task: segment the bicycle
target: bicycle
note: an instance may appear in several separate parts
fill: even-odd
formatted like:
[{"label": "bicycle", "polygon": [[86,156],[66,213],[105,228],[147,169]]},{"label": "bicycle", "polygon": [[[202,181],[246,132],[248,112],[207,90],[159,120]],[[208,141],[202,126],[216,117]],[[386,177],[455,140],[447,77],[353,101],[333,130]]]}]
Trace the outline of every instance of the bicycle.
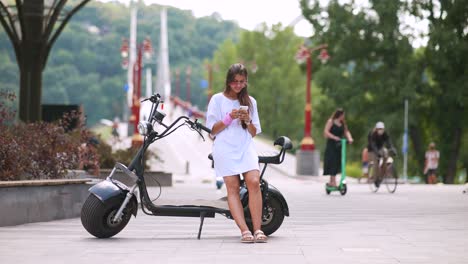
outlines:
[{"label": "bicycle", "polygon": [[389,152],[392,152],[393,155],[395,151],[389,151],[384,147],[379,153],[378,161],[379,163],[379,167],[378,165],[379,171],[374,173],[374,160],[369,162],[369,170],[368,174],[369,176],[368,181],[371,191],[377,192],[382,183],[385,184],[389,193],[395,193],[398,183],[398,175],[395,168],[394,164],[394,160]]}]

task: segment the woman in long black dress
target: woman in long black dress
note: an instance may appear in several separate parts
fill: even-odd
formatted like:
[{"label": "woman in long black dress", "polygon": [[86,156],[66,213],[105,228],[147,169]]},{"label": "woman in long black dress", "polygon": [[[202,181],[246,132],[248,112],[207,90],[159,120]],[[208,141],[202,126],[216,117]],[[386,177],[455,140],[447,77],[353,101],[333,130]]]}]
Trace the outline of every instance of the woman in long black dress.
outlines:
[{"label": "woman in long black dress", "polygon": [[341,172],[341,140],[344,136],[350,144],[353,142],[352,136],[346,124],[345,117],[345,113],[343,109],[339,108],[333,114],[327,121],[324,131],[324,135],[327,140],[324,161],[324,170],[323,175],[331,175],[329,185],[332,186],[337,186],[336,181],[336,175]]}]

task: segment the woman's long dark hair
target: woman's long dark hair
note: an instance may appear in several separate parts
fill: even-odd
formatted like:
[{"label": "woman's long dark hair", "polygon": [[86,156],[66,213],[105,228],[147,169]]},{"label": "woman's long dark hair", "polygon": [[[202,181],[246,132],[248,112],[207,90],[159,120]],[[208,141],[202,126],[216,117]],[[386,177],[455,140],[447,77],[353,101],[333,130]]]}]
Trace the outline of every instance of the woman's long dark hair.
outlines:
[{"label": "woman's long dark hair", "polygon": [[[345,112],[342,108],[341,108],[336,109],[335,111],[330,118],[332,121],[339,118],[346,113]],[[343,120],[342,123],[343,127],[344,125],[344,130],[345,132],[348,131],[348,126],[347,128],[346,120]]]},{"label": "woman's long dark hair", "polygon": [[[238,63],[231,65],[227,72],[224,92],[228,95],[231,89],[231,88],[229,84],[234,81],[235,81],[235,76],[237,75],[241,75],[245,77],[246,83],[248,80],[248,73],[246,68],[243,64],[239,63]],[[239,94],[237,94],[237,98],[239,101],[240,105],[248,106],[249,108],[249,113],[252,106],[252,103],[249,96],[248,91],[248,84],[247,82],[244,88],[243,88]],[[248,127],[243,123],[242,122],[242,126],[245,130]]]}]

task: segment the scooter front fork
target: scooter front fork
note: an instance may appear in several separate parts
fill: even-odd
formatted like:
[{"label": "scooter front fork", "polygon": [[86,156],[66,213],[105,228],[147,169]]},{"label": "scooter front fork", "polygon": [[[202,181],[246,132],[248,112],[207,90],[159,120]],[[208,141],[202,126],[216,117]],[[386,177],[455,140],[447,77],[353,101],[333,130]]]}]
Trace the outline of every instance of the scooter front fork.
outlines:
[{"label": "scooter front fork", "polygon": [[134,194],[135,189],[137,188],[137,184],[134,184],[126,195],[126,197],[123,202],[113,219],[114,222],[116,222],[120,221],[123,213],[123,211]]}]

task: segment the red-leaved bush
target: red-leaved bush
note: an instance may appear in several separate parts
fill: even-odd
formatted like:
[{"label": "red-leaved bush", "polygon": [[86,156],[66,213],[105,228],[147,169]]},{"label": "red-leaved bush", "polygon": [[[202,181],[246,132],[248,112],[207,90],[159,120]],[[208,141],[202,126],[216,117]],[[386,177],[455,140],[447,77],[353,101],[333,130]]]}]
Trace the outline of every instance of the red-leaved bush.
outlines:
[{"label": "red-leaved bush", "polygon": [[86,147],[92,137],[90,132],[82,127],[79,127],[72,131],[65,132],[65,128],[67,128],[70,121],[79,116],[79,113],[73,113],[66,115],[59,123],[47,123],[43,122],[29,123],[14,122],[14,117],[15,113],[9,109],[8,103],[14,101],[16,97],[9,92],[0,91],[0,106],[0,180],[39,179],[52,179],[61,178],[66,175],[68,170],[77,168],[81,165],[98,164],[99,157],[93,148]]}]

